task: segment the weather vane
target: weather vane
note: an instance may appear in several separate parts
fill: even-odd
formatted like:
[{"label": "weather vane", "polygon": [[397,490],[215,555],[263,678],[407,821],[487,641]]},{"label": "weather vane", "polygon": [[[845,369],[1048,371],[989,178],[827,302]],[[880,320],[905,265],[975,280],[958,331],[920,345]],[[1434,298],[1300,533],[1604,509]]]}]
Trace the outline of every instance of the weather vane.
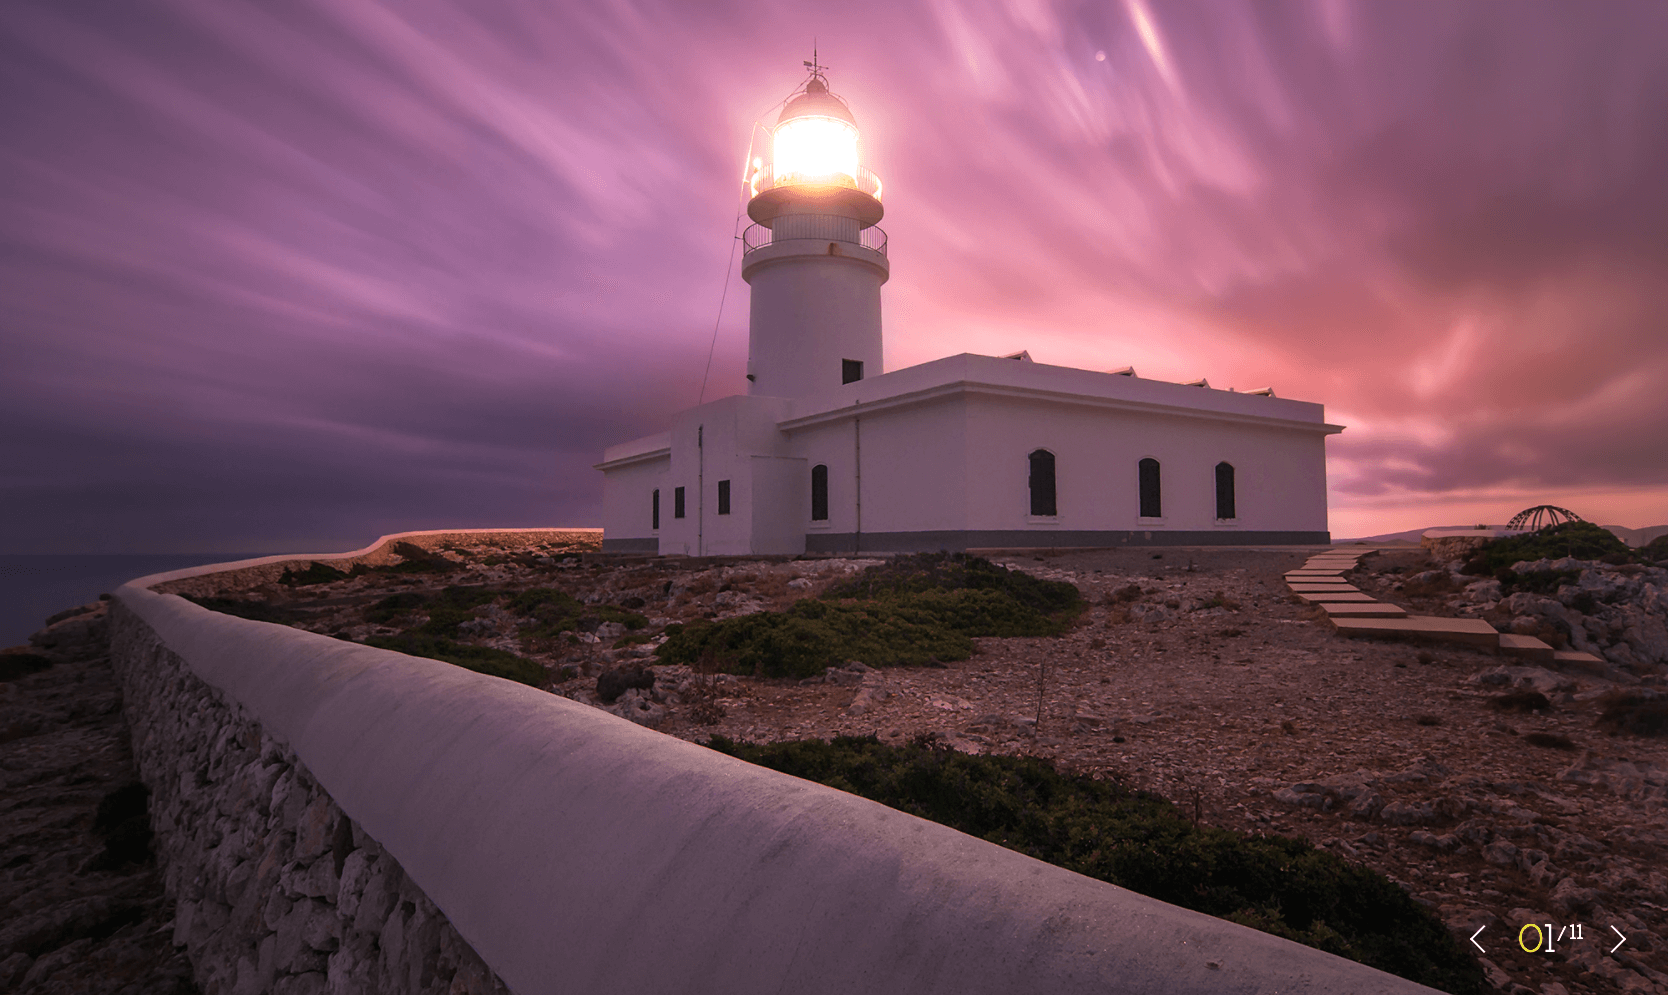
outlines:
[{"label": "weather vane", "polygon": [[818,57],[816,44],[814,43],[812,60],[801,62],[805,67],[810,70],[813,78],[825,79],[824,71],[830,67],[824,64],[821,64]]}]

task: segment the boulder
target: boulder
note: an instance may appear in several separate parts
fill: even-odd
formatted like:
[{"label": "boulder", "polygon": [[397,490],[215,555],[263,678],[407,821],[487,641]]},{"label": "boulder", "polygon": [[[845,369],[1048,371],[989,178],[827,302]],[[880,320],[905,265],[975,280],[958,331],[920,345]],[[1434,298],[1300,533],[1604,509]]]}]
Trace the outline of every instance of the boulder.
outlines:
[{"label": "boulder", "polygon": [[613,704],[629,689],[651,689],[655,682],[655,675],[652,669],[635,665],[613,668],[605,671],[597,678],[597,695],[599,700],[607,704]]}]

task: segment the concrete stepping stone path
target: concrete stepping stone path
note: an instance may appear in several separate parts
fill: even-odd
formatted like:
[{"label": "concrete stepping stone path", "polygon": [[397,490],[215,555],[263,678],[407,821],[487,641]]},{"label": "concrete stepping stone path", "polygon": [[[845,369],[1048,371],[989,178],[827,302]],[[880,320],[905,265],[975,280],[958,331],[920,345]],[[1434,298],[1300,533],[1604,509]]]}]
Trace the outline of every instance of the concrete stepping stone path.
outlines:
[{"label": "concrete stepping stone path", "polygon": [[1357,591],[1313,592],[1294,589],[1294,594],[1305,602],[1314,603],[1376,603],[1375,599],[1370,595]]},{"label": "concrete stepping stone path", "polygon": [[1483,620],[1416,616],[1397,618],[1368,618],[1331,616],[1330,621],[1339,633],[1353,637],[1389,637],[1400,636],[1452,642],[1497,649],[1499,645],[1499,632]]},{"label": "concrete stepping stone path", "polygon": [[1533,636],[1504,633],[1499,636],[1499,649],[1509,655],[1520,657],[1535,663],[1551,665],[1556,663],[1554,647]]},{"label": "concrete stepping stone path", "polygon": [[1377,602],[1356,604],[1352,603],[1323,603],[1319,605],[1331,618],[1407,618],[1407,611],[1399,606]]}]

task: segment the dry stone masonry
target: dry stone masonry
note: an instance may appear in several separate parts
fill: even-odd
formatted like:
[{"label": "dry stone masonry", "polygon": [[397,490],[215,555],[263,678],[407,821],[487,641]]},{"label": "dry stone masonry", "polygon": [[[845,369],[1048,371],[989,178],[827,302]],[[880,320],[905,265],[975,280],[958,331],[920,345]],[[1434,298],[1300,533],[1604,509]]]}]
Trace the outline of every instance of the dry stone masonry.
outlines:
[{"label": "dry stone masonry", "polygon": [[267,735],[245,710],[196,677],[137,617],[118,606],[112,614],[114,651],[138,766],[151,791],[150,811],[167,892],[178,902],[173,941],[186,949],[205,995],[269,992],[281,995],[404,993],[478,995],[507,990],[391,856],[342,812],[285,744]]}]

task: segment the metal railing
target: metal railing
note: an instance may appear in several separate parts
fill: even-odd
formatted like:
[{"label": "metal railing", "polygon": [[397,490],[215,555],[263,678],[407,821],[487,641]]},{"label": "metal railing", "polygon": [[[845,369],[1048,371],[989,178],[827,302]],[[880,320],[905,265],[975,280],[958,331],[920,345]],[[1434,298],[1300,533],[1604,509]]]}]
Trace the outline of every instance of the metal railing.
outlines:
[{"label": "metal railing", "polygon": [[785,174],[779,177],[774,176],[767,167],[758,169],[750,179],[751,196],[755,196],[764,191],[780,187],[799,186],[837,186],[857,190],[878,200],[882,200],[883,186],[878,176],[866,167],[858,166],[854,177],[837,173],[830,176],[810,177],[795,173]]},{"label": "metal railing", "polygon": [[801,239],[850,243],[886,255],[888,238],[885,231],[878,227],[859,228],[856,220],[832,215],[783,215],[774,220],[775,230],[756,224],[749,226],[742,234],[744,252],[751,252],[778,241]]}]

